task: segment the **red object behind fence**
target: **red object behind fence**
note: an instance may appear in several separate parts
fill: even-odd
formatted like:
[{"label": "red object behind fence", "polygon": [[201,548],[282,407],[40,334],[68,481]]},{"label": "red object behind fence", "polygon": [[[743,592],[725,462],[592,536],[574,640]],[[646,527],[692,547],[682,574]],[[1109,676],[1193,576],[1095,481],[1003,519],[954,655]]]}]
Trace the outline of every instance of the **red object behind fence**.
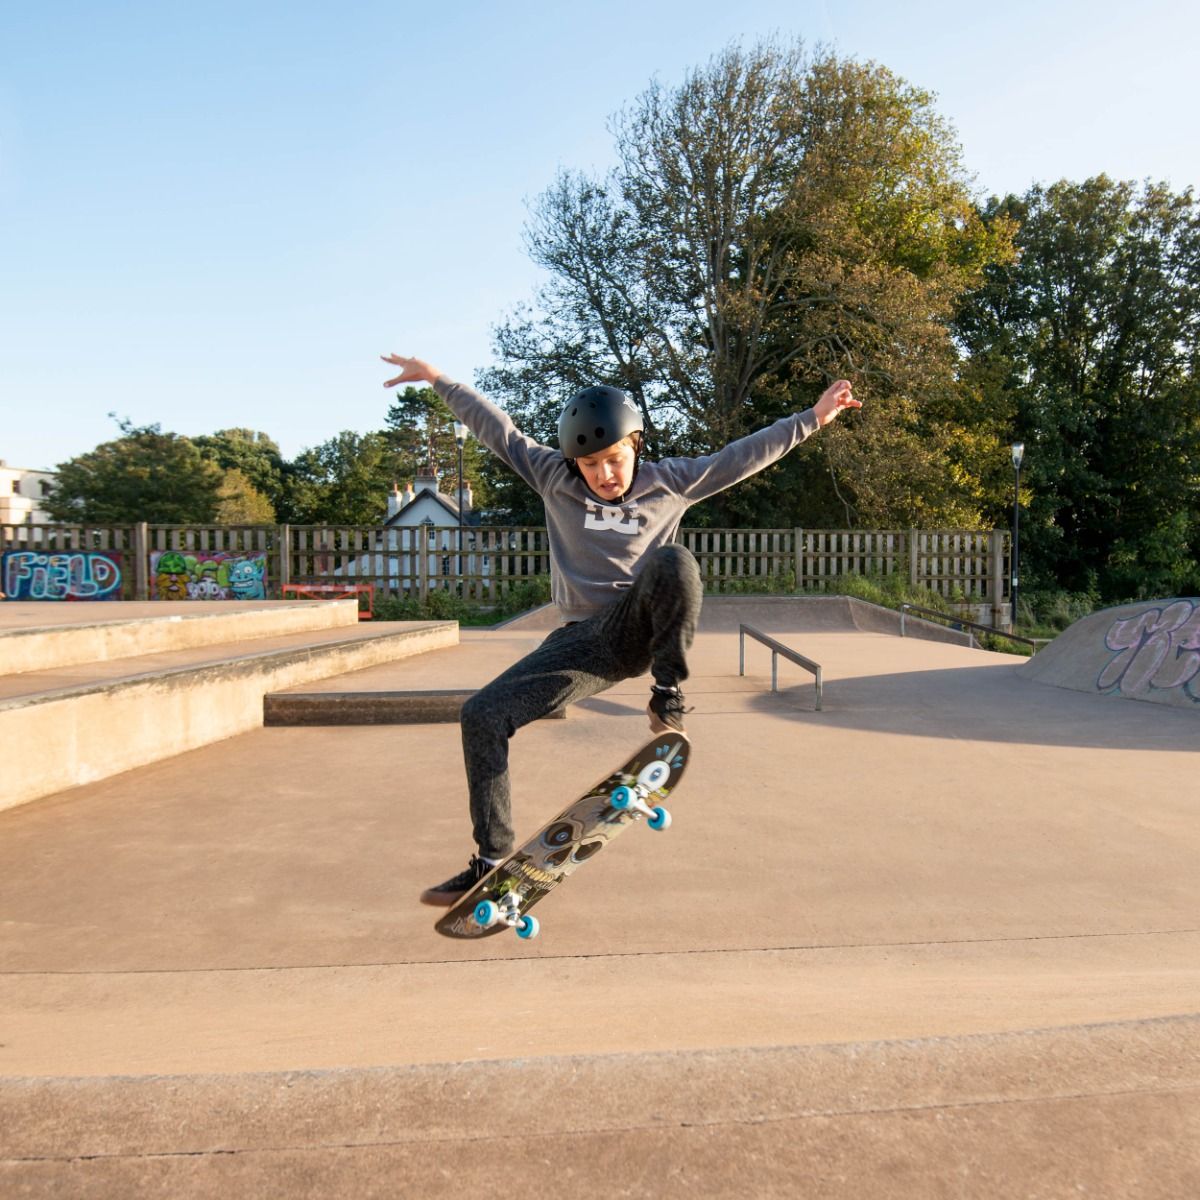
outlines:
[{"label": "red object behind fence", "polygon": [[290,595],[297,598],[307,597],[354,596],[366,595],[366,609],[359,608],[358,616],[360,620],[373,619],[374,587],[370,584],[338,584],[290,583],[282,585],[282,596],[285,600]]}]

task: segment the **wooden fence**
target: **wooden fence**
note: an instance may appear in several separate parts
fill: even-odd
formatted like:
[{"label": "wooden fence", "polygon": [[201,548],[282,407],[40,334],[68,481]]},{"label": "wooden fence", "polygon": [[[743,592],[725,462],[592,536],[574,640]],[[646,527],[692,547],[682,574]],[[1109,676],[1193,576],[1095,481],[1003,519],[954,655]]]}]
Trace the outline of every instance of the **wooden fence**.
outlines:
[{"label": "wooden fence", "polygon": [[[120,578],[105,594],[112,598],[170,598],[182,565],[186,584],[217,594],[278,597],[284,583],[372,583],[378,595],[426,597],[431,590],[454,590],[470,601],[493,604],[512,588],[551,570],[547,530],[527,527],[233,526],[195,527],[139,524],[100,528],[42,524],[0,526],[0,553],[4,554],[3,590],[13,598],[96,598],[99,577],[112,583],[114,567]],[[696,555],[708,593],[837,589],[840,576],[904,574],[911,585],[997,607],[1007,599],[1009,537],[1006,531],[682,529],[679,540]],[[230,565],[249,562],[239,573]]]}]

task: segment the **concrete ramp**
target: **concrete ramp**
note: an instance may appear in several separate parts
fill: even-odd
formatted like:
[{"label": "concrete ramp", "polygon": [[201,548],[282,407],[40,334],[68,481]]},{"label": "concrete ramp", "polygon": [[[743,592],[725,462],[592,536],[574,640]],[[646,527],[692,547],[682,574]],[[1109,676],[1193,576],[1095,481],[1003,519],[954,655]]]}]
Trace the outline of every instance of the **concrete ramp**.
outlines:
[{"label": "concrete ramp", "polygon": [[1110,608],[1092,614],[1074,623],[1019,670],[1022,677],[1035,682],[1095,694],[1142,700],[1194,710],[1200,706],[1200,598],[1169,598]]},{"label": "concrete ramp", "polygon": [[[731,594],[705,597],[699,627],[700,633],[735,632],[743,621],[767,633],[792,632],[811,633],[856,631],[897,635],[902,631],[901,614],[897,611],[853,597],[841,595],[811,596],[763,596]],[[554,604],[547,604],[494,627],[505,634],[547,632],[563,622]],[[971,641],[969,634],[909,615],[903,625],[908,636],[958,645],[968,645]]]}]

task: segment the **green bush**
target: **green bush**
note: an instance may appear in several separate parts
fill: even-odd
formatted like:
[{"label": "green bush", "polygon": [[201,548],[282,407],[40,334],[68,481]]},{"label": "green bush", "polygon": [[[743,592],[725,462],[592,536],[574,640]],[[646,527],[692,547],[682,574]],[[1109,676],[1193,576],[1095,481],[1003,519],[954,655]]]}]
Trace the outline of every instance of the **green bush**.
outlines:
[{"label": "green bush", "polygon": [[438,620],[454,620],[462,622],[470,613],[471,607],[457,593],[447,590],[435,589],[428,593],[425,603],[425,608],[429,619]]},{"label": "green bush", "polygon": [[494,607],[491,614],[496,622],[503,620],[548,603],[551,597],[550,580],[549,575],[539,575],[528,579],[509,589],[498,601]]},{"label": "green bush", "polygon": [[410,596],[397,597],[385,596],[376,600],[374,607],[375,619],[383,621],[404,621],[425,619],[423,608],[418,598]]},{"label": "green bush", "polygon": [[423,603],[418,596],[410,594],[400,597],[382,597],[375,603],[375,618],[382,621],[455,620],[465,626],[488,626],[547,603],[550,598],[549,576],[543,574],[524,581],[512,588],[493,606],[474,604],[462,598],[457,590],[431,590]]},{"label": "green bush", "polygon": [[1036,630],[1031,636],[1056,636],[1076,621],[1104,606],[1097,591],[1073,592],[1054,590],[1022,592],[1019,598],[1019,623],[1022,630]]},{"label": "green bush", "polygon": [[711,591],[706,587],[706,594],[723,595],[755,595],[796,594],[796,583],[794,570],[788,569],[779,573],[762,576],[749,576],[724,580],[719,585],[719,590]]},{"label": "green bush", "polygon": [[905,575],[898,572],[887,574],[845,575],[832,578],[825,589],[805,589],[803,595],[847,595],[885,607],[896,609],[905,603],[949,614],[953,612],[949,601],[939,594],[925,588],[912,586]]}]

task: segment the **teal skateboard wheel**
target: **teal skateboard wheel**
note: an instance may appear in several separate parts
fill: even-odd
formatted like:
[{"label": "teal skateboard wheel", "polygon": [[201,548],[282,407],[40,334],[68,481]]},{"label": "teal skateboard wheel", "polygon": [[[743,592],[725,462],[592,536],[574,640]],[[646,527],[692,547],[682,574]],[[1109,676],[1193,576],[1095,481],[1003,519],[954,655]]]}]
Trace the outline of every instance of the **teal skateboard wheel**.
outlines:
[{"label": "teal skateboard wheel", "polygon": [[635,798],[635,794],[632,789],[625,785],[620,785],[611,793],[611,801],[612,807],[620,811],[630,808]]}]

